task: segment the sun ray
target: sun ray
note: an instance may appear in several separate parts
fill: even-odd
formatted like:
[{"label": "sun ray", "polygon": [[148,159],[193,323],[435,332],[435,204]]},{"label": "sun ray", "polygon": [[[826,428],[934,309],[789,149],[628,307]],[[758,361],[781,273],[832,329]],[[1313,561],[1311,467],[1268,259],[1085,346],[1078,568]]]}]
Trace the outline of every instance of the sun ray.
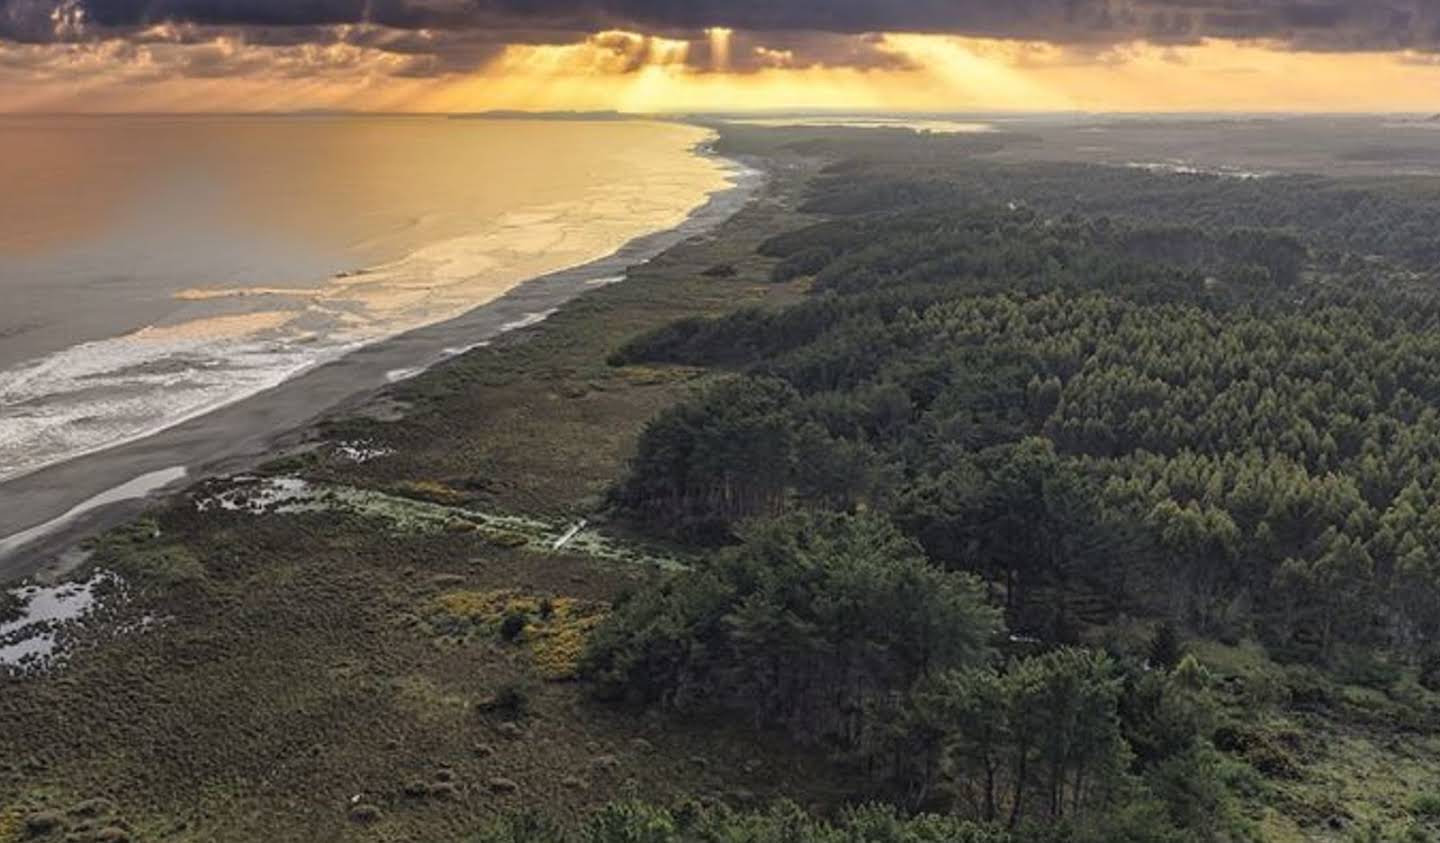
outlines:
[{"label": "sun ray", "polygon": [[610,109],[631,111],[776,110],[805,108],[908,110],[1230,110],[1433,111],[1440,100],[1440,64],[1427,55],[1405,52],[1303,53],[1262,42],[1212,41],[1176,46],[1135,43],[1089,49],[1034,42],[901,33],[855,36],[849,52],[807,53],[788,40],[716,27],[696,33],[695,40],[622,30],[603,31],[563,43],[514,43],[474,66],[433,70],[424,56],[343,40],[377,34],[346,29],[335,43],[265,45],[227,34],[207,41],[193,30],[166,25],[145,30],[144,44],[116,38],[47,45],[0,42],[0,110],[270,110],[347,107],[361,110]]}]

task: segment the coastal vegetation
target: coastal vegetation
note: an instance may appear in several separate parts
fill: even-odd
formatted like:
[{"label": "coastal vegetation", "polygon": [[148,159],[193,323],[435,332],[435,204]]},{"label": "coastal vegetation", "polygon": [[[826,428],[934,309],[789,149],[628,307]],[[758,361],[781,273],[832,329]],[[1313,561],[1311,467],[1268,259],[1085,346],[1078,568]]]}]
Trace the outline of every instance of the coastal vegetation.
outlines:
[{"label": "coastal vegetation", "polygon": [[[711,237],[686,243],[532,327],[393,388],[383,403],[322,425],[307,443],[251,475],[199,487],[96,543],[91,563],[124,578],[125,592],[75,638],[63,671],[1,678],[0,748],[0,840],[456,840],[483,843],[988,843],[1426,840],[1440,830],[1440,555],[1437,300],[1425,244],[1411,243],[1439,203],[1422,186],[1307,178],[1270,183],[1067,165],[1001,165],[984,157],[1016,137],[938,139],[901,132],[743,129],[723,139],[729,152],[766,156],[774,180],[768,192]],[[1334,201],[1384,214],[1385,224],[1345,231]]]},{"label": "coastal vegetation", "polygon": [[[762,243],[775,283],[804,279],[809,295],[793,306],[682,320],[631,340],[611,357],[612,364],[707,366],[718,379],[649,423],[612,502],[635,521],[688,542],[727,546],[711,569],[631,598],[592,639],[592,674],[604,695],[615,696],[613,664],[657,642],[723,674],[743,706],[686,670],[650,665],[624,687],[647,701],[683,710],[699,699],[827,747],[892,805],[938,809],[995,827],[1085,828],[1110,840],[1147,805],[1141,839],[1219,840],[1260,834],[1232,809],[1246,774],[1231,764],[1237,747],[1256,756],[1249,772],[1292,774],[1284,751],[1258,748],[1215,719],[1220,702],[1204,665],[1181,651],[1180,632],[1231,647],[1253,641],[1272,657],[1412,699],[1428,723],[1440,623],[1430,519],[1438,436],[1435,292],[1416,280],[1434,257],[1399,235],[1440,209],[1432,195],[1307,178],[1266,181],[1059,166],[884,160],[871,150],[822,174],[802,207],[833,218]],[[872,659],[894,671],[843,685],[877,698],[858,702],[819,687],[851,720],[806,710],[802,727],[763,700],[804,701],[786,683],[810,689],[814,655],[773,666],[774,687],[753,688],[724,673],[727,655],[750,667],[807,648],[781,636],[797,628],[833,643],[845,636],[817,622],[784,581],[756,596],[724,585],[738,559],[762,557],[768,572],[789,569],[766,530],[792,531],[798,509],[832,537],[877,520],[922,551],[934,571],[974,577],[1015,634],[986,660],[911,673],[878,633],[870,641]],[[809,581],[827,607],[852,605],[840,586]],[[1117,631],[1140,620],[1152,631],[1144,645],[1116,641]],[[1052,735],[1026,705],[1031,693],[1065,728]],[[789,543],[803,559],[812,543],[802,526]],[[871,589],[873,610],[888,605],[885,588]],[[1375,226],[1344,222],[1355,207]]]},{"label": "coastal vegetation", "polygon": [[1350,275],[1301,266],[1305,248],[1291,235],[1045,218],[1031,211],[938,212],[921,210],[860,223],[825,223],[766,242],[782,278],[793,255],[823,251],[807,301],[777,312],[745,310],[723,318],[684,320],[629,342],[611,361],[712,366],[732,373],[650,423],[616,502],[643,522],[698,540],[728,542],[739,524],[796,507],[885,511],[943,567],[978,574],[998,587],[1012,624],[1063,643],[1079,629],[1078,605],[1100,621],[1121,612],[1169,619],[1201,633],[1234,640],[1251,634],[1298,657],[1331,663],[1349,646],[1419,666],[1436,646],[1440,620],[1431,518],[1440,432],[1435,306],[1371,283],[1361,299]]}]

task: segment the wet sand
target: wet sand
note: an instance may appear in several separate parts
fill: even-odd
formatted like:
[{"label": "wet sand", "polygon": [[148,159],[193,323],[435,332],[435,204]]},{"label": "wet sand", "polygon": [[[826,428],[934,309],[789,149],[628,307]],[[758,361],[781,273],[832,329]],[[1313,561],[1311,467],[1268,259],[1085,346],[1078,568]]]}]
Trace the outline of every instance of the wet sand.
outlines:
[{"label": "wet sand", "polygon": [[[424,327],[361,349],[258,394],[140,440],[74,459],[0,484],[0,583],[41,572],[67,548],[138,513],[156,496],[202,479],[237,471],[275,455],[282,440],[330,413],[353,408],[373,399],[387,385],[456,356],[456,349],[474,348],[506,332],[534,324],[566,302],[607,281],[623,277],[629,267],[642,263],[687,239],[711,230],[744,206],[764,182],[764,174],[736,162],[733,186],[714,195],[677,227],[637,238],[604,259],[526,281],[498,298],[455,319]],[[146,490],[145,496],[110,494],[146,477],[174,477],[176,481]]]}]

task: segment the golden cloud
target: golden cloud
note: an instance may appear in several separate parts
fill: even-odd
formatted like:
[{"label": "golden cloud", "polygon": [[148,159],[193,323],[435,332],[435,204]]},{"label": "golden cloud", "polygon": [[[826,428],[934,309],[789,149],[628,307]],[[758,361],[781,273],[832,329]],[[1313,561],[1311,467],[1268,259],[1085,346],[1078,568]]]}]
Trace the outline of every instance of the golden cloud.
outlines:
[{"label": "golden cloud", "polygon": [[619,30],[598,32],[564,44],[512,43],[477,50],[473,64],[443,63],[424,46],[441,35],[421,30],[402,33],[353,24],[329,28],[326,38],[296,43],[259,43],[241,33],[159,23],[129,37],[40,45],[0,41],[0,110],[263,110],[345,108],[362,110],[611,109],[636,112],[815,108],[925,110],[1427,110],[1440,100],[1440,65],[1408,52],[1297,53],[1272,42],[1207,40],[1179,46],[1137,42],[1089,47],[1045,42],[897,33],[813,41],[797,35],[770,39],[713,28],[691,39]]}]

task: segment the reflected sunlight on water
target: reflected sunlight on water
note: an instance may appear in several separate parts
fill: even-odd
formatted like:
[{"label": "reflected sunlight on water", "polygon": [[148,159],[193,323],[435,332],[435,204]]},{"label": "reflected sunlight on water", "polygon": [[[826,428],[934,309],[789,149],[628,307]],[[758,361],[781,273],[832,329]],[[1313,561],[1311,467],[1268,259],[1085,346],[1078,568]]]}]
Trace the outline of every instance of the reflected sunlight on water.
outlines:
[{"label": "reflected sunlight on water", "polygon": [[663,123],[451,120],[436,118],[54,118],[0,118],[0,181],[22,170],[47,174],[43,184],[15,176],[26,191],[0,193],[0,215],[26,221],[0,233],[0,291],[8,305],[0,317],[0,480],[149,433],[249,395],[368,343],[460,315],[532,277],[601,258],[641,234],[674,226],[729,181],[722,163],[693,152],[709,135],[699,128]]}]

